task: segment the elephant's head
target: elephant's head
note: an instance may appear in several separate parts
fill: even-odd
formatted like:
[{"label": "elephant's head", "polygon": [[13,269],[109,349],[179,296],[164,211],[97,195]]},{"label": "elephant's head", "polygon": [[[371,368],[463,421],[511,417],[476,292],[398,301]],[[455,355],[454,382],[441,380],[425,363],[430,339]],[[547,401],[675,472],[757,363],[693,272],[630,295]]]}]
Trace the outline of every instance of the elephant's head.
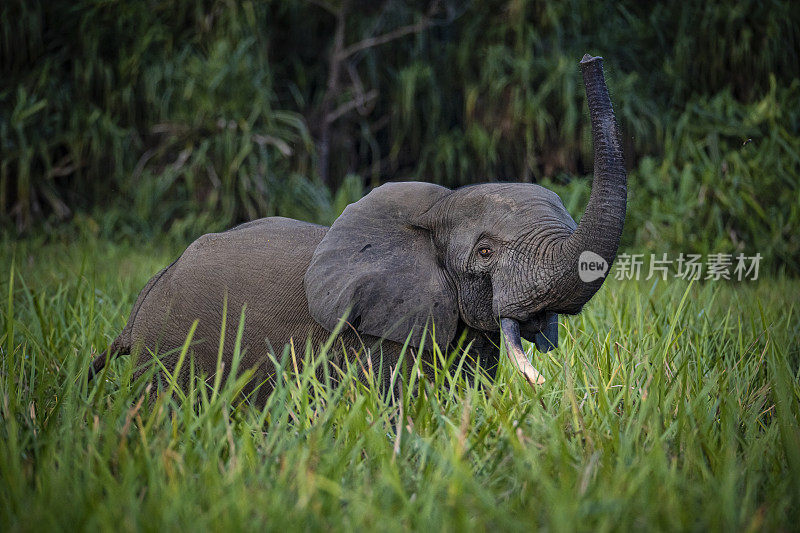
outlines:
[{"label": "elephant's head", "polygon": [[446,343],[453,339],[459,319],[472,328],[487,331],[503,331],[510,354],[531,383],[541,380],[521,352],[520,334],[533,340],[541,351],[557,345],[557,314],[576,314],[601,286],[605,275],[588,283],[580,279],[578,267],[580,255],[588,251],[601,256],[609,268],[616,254],[626,211],[626,176],[613,111],[603,77],[601,58],[585,56],[581,62],[591,116],[595,157],[593,191],[580,225],[574,222],[555,193],[534,184],[483,184],[452,190],[432,184],[416,182],[385,184],[345,209],[318,246],[304,279],[312,316],[330,330],[349,309],[349,322],[360,332],[404,343],[411,333],[411,342],[418,345],[424,325],[432,318],[437,341]]}]

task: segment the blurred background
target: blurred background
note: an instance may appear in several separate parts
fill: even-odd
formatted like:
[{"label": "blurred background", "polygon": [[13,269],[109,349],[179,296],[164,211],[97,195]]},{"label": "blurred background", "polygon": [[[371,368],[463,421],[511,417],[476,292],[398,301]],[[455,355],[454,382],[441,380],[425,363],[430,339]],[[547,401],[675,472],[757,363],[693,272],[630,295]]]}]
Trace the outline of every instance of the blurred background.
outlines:
[{"label": "blurred background", "polygon": [[417,179],[452,187],[495,180],[540,183],[557,191],[575,218],[580,217],[590,190],[592,163],[590,127],[578,63],[584,52],[604,56],[607,80],[623,134],[629,177],[629,207],[623,245],[628,250],[677,253],[761,253],[763,271],[796,275],[800,268],[800,9],[794,1],[642,2],[491,0],[487,1],[313,0],[304,1],[148,0],[5,0],[0,8],[0,227],[7,238],[61,238],[88,233],[104,239],[136,243],[166,238],[183,241],[251,219],[275,214],[329,224],[345,206],[384,181]]}]

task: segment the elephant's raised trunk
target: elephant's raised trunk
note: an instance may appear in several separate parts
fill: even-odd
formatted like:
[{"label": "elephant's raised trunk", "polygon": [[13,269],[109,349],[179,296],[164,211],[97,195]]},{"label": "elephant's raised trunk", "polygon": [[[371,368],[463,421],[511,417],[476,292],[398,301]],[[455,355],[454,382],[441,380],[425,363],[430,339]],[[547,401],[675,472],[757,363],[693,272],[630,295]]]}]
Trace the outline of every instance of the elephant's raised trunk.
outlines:
[{"label": "elephant's raised trunk", "polygon": [[587,208],[575,232],[562,243],[564,263],[560,275],[563,281],[559,286],[566,289],[560,303],[567,309],[578,309],[590,299],[600,287],[610,269],[617,252],[626,213],[627,179],[617,126],[609,94],[605,83],[601,57],[593,57],[586,54],[580,62],[590,112],[594,152],[594,180]]},{"label": "elephant's raised trunk", "polygon": [[[603,75],[602,58],[586,54],[580,62],[591,118],[594,152],[594,182],[587,208],[576,230],[561,243],[560,262],[553,268],[559,293],[554,304],[555,309],[550,309],[553,322],[549,327],[537,334],[543,336],[542,342],[535,342],[542,352],[557,345],[557,316],[551,311],[577,312],[598,290],[609,271],[617,252],[625,218],[627,194],[625,168],[614,113]],[[522,348],[520,336],[520,326],[516,320],[501,316],[501,330],[509,358],[532,386],[542,384],[544,379],[528,360]]]}]

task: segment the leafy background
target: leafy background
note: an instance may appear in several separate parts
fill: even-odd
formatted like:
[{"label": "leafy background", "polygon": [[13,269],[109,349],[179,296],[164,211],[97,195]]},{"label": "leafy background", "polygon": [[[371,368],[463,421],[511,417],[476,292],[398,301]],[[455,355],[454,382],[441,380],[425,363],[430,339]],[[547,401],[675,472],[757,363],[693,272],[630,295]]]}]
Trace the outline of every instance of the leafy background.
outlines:
[{"label": "leafy background", "polygon": [[[580,216],[589,191],[592,155],[587,111],[576,61],[586,52],[604,56],[608,82],[622,128],[631,187],[624,245],[647,252],[761,252],[767,271],[800,272],[800,186],[800,11],[789,1],[664,2],[652,5],[630,2],[493,0],[479,2],[329,1],[135,0],[9,1],[0,10],[0,223],[10,233],[87,231],[107,238],[141,240],[167,234],[182,240],[244,220],[276,214],[326,223],[371,187],[389,180],[416,179],[454,186],[490,180],[535,181],[558,190],[574,217]],[[331,88],[332,69],[338,69],[337,83]]]}]

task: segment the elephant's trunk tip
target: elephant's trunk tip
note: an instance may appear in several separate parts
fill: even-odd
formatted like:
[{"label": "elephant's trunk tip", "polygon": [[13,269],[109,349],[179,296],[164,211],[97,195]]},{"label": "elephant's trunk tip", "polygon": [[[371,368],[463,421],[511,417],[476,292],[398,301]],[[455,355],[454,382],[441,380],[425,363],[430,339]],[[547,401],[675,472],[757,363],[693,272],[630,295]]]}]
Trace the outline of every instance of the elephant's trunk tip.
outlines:
[{"label": "elephant's trunk tip", "polygon": [[580,62],[581,65],[585,65],[594,62],[603,60],[603,58],[599,56],[593,56],[587,53],[583,56],[583,57]]}]

